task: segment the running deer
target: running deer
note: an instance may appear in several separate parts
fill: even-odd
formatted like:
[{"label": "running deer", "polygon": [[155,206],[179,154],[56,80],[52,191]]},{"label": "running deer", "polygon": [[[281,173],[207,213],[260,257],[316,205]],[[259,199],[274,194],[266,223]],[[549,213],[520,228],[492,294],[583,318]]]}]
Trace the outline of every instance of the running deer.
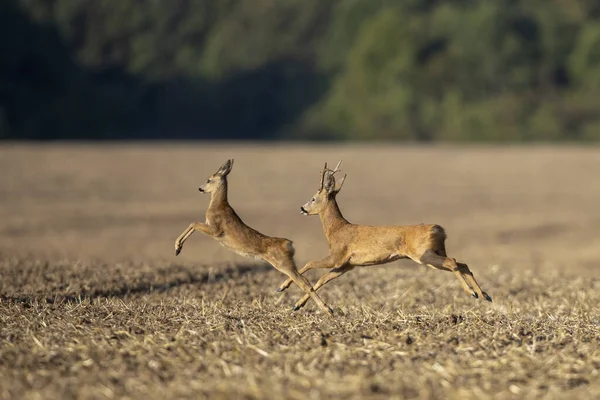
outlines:
[{"label": "running deer", "polygon": [[317,294],[307,279],[298,272],[294,260],[294,248],[291,241],[287,239],[267,236],[251,228],[245,224],[230,205],[227,198],[228,189],[227,182],[227,176],[232,169],[233,159],[230,159],[222,165],[216,173],[209,177],[205,184],[198,189],[202,193],[211,193],[211,199],[206,214],[206,223],[197,222],[193,223],[175,240],[175,256],[180,253],[184,243],[194,232],[199,231],[211,236],[223,246],[242,256],[263,260],[270,264],[276,269],[285,274],[311,297],[316,303],[320,309],[332,317],[333,313]]},{"label": "running deer", "polygon": [[[374,226],[352,224],[344,218],[337,204],[336,197],[343,185],[346,175],[341,180],[337,186],[334,175],[339,171],[340,161],[334,170],[328,169],[326,162],[320,177],[320,187],[315,196],[300,208],[303,215],[319,215],[329,247],[329,255],[322,259],[309,262],[298,272],[302,273],[315,268],[331,269],[332,270],[322,275],[313,288],[317,290],[325,284],[358,266],[380,265],[404,258],[409,258],[418,263],[437,269],[454,273],[465,291],[475,298],[482,297],[491,302],[491,298],[487,293],[483,292],[466,264],[457,263],[455,259],[447,257],[445,246],[446,233],[440,225]],[[294,310],[301,309],[309,299],[305,296],[294,305]],[[287,279],[277,290],[282,291],[290,286],[291,280]]]}]

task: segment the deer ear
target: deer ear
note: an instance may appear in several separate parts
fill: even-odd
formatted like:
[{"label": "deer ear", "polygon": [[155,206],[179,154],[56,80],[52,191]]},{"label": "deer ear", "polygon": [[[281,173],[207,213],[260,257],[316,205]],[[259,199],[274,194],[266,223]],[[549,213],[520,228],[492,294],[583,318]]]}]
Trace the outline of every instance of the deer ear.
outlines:
[{"label": "deer ear", "polygon": [[336,193],[340,191],[341,190],[345,180],[347,176],[347,174],[345,174],[341,180],[340,182],[335,189],[335,191]]},{"label": "deer ear", "polygon": [[335,179],[332,173],[326,173],[324,177],[323,186],[324,190],[329,194],[333,192],[335,187]]},{"label": "deer ear", "polygon": [[230,172],[232,168],[233,162],[234,161],[233,159],[229,159],[223,164],[217,172],[217,174],[223,176],[227,176]]}]

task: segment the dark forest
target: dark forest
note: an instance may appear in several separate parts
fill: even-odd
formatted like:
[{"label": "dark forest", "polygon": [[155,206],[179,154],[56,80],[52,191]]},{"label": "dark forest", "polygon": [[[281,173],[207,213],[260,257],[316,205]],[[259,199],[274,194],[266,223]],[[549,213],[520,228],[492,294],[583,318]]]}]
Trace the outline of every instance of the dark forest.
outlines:
[{"label": "dark forest", "polygon": [[0,138],[21,140],[90,139],[165,139],[356,140],[471,142],[594,141],[600,138],[600,2],[593,0],[450,0],[283,0],[3,0],[0,4]]}]

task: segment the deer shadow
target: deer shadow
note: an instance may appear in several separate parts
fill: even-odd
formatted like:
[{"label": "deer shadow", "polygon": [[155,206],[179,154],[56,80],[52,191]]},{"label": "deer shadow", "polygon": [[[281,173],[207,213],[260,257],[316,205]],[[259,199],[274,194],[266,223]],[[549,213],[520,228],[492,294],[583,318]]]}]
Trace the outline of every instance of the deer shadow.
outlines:
[{"label": "deer shadow", "polygon": [[268,271],[274,271],[271,266],[265,264],[253,265],[231,265],[217,271],[202,271],[181,265],[176,265],[157,270],[158,273],[148,273],[135,277],[137,283],[126,282],[114,288],[114,283],[104,281],[100,279],[92,280],[84,289],[68,291],[64,293],[43,293],[0,295],[0,302],[19,304],[27,308],[36,303],[60,304],[65,303],[80,303],[87,300],[91,301],[104,298],[124,298],[136,295],[147,295],[166,292],[187,285],[198,286],[218,283],[239,278],[246,275],[261,274]]}]

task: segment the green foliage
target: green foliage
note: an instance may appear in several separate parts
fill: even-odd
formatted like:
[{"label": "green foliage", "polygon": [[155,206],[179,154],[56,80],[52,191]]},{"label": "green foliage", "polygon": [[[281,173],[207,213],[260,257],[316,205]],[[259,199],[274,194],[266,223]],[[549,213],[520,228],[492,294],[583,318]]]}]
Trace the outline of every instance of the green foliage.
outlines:
[{"label": "green foliage", "polygon": [[266,138],[431,141],[513,141],[598,140],[600,123],[600,6],[589,0],[558,1],[538,0],[451,0],[443,2],[428,0],[268,0],[257,2],[242,0],[114,0],[92,1],[70,0],[5,0],[0,7],[0,138]]},{"label": "green foliage", "polygon": [[568,64],[570,72],[575,84],[580,87],[586,87],[590,89],[596,90],[600,89],[600,24],[583,27],[578,37],[573,51],[568,60]]}]

